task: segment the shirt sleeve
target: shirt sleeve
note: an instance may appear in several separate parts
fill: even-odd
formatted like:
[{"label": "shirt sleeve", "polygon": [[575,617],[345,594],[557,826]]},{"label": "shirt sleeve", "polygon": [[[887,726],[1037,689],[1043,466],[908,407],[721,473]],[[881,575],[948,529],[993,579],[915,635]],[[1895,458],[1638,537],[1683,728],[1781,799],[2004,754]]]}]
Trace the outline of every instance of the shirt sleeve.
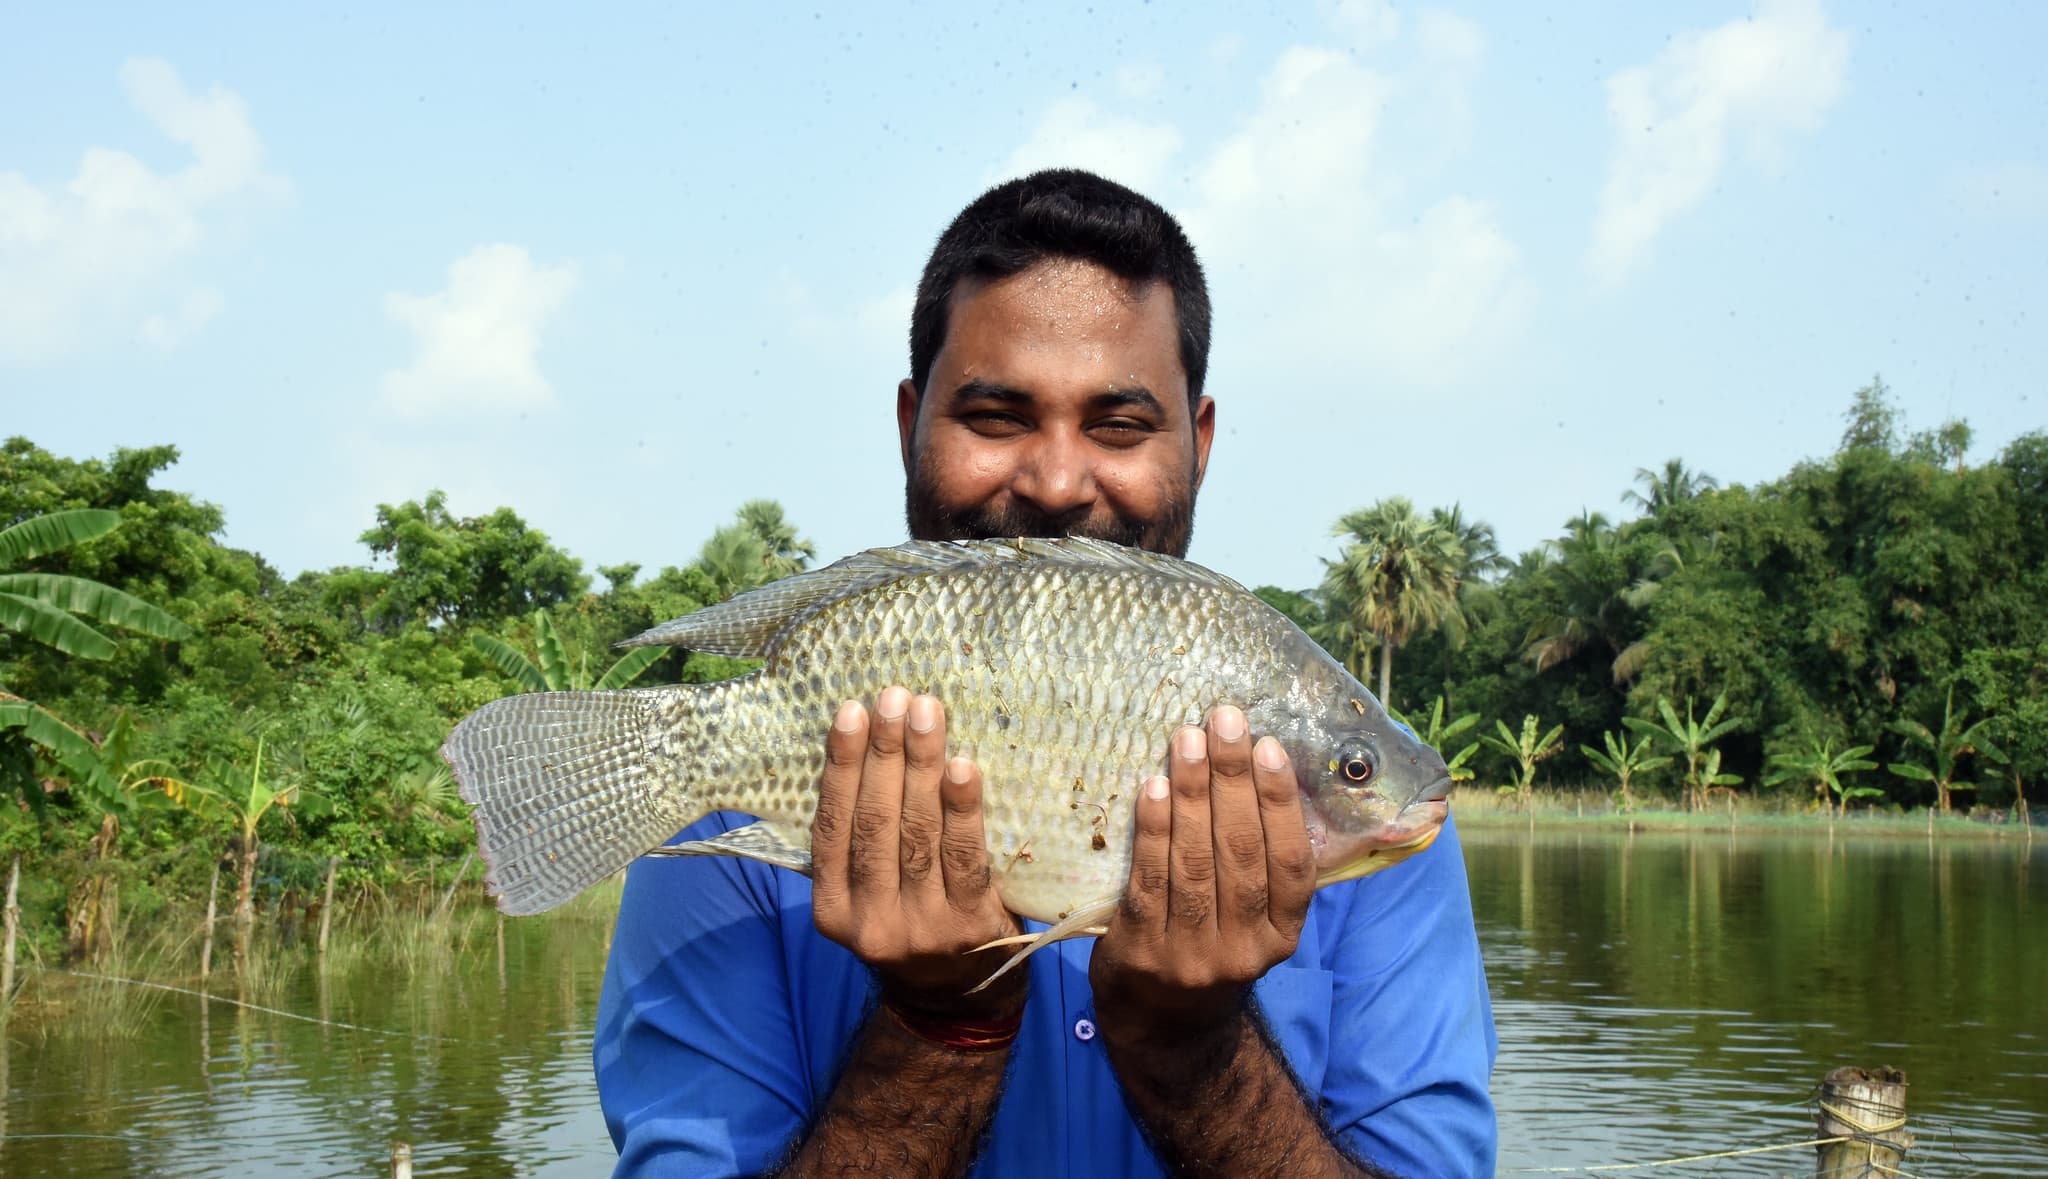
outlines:
[{"label": "shirt sleeve", "polygon": [[[600,1100],[618,1154],[618,1176],[728,1176],[760,1173],[779,1160],[810,1117],[821,1077],[829,1078],[837,1060],[817,1060],[809,1015],[825,1011],[833,1028],[856,1018],[866,999],[856,971],[838,969],[829,980],[790,960],[783,932],[786,917],[810,924],[809,892],[788,887],[802,878],[751,862],[722,857],[641,859],[628,871],[599,1006],[592,1051]],[[714,815],[685,830],[678,838],[707,838],[743,824],[742,816]],[[806,974],[822,990],[797,1001]],[[820,939],[811,956],[845,953]]]},{"label": "shirt sleeve", "polygon": [[1335,1133],[1359,1156],[1409,1179],[1489,1179],[1495,1172],[1497,1125],[1488,1087],[1498,1043],[1472,913],[1462,849],[1449,820],[1430,850],[1360,882],[1329,961],[1333,976],[1332,1027],[1322,1095],[1324,1111]]}]

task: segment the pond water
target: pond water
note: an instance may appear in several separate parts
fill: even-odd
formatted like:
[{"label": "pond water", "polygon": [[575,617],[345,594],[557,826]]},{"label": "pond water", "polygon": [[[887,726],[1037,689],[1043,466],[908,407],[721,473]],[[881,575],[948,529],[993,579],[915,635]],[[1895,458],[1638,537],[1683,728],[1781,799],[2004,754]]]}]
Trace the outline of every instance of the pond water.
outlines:
[{"label": "pond water", "polygon": [[[2048,1173],[2048,840],[2028,853],[2012,842],[1706,835],[1626,835],[1477,828],[1463,833],[1503,1047],[1494,1083],[1502,1130],[1501,1174],[1624,1163],[1802,1141],[1812,1136],[1808,1097],[1819,1078],[1836,1065],[1894,1065],[1908,1071],[1916,1147],[1907,1170],[1921,1176]],[[110,1028],[10,1029],[0,1059],[0,1173],[9,1176],[372,1176],[384,1173],[392,1139],[413,1144],[416,1175],[583,1176],[605,1172],[612,1156],[589,1077],[589,1029],[600,983],[607,923],[598,918],[506,922],[501,953],[493,913],[468,912],[440,943],[399,930],[340,942],[327,970],[278,971],[246,993],[250,1003],[332,1022],[324,1024],[152,990],[93,1018]],[[1632,1173],[1745,1176],[1811,1174],[1812,1153],[1796,1151]]]}]

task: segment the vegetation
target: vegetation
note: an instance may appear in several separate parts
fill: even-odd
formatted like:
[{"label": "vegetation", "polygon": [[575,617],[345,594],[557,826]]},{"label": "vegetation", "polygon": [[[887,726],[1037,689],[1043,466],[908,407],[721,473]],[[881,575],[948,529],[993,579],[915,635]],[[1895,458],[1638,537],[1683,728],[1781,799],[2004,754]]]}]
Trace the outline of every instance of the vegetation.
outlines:
[{"label": "vegetation", "polygon": [[[216,864],[225,866],[239,912],[308,902],[330,856],[342,862],[342,893],[421,885],[470,848],[470,831],[435,751],[455,719],[509,691],[720,679],[745,664],[657,647],[613,660],[613,642],[803,567],[817,555],[773,501],[748,501],[688,564],[646,576],[633,564],[586,569],[508,507],[458,518],[439,492],[379,508],[363,533],[364,563],[284,578],[258,555],[223,545],[220,509],[154,485],[177,456],[170,446],[118,451],[106,460],[59,458],[17,437],[0,444],[0,854],[23,856],[22,906],[39,956],[117,954],[120,927],[204,898]],[[1550,542],[1509,561],[1482,520],[1393,497],[1341,515],[1320,585],[1258,591],[1357,671],[1449,756],[1459,777],[1509,785],[1517,811],[1531,811],[1538,788],[1619,790],[1622,809],[1665,798],[1699,809],[1715,791],[1750,806],[1945,811],[1961,798],[1983,816],[2025,815],[2026,790],[2048,772],[2048,432],[2022,435],[1990,461],[1973,463],[1965,424],[1906,434],[1881,382],[1856,392],[1836,451],[1759,486],[1726,485],[1676,459],[1642,470],[1620,497],[1633,519],[1581,511]]]}]

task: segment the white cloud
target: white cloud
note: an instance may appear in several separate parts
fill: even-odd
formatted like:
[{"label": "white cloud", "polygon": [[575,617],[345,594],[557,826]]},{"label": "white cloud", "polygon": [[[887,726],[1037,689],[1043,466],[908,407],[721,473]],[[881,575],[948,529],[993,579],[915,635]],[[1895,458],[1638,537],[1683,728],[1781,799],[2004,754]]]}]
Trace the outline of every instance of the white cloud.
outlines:
[{"label": "white cloud", "polygon": [[1616,141],[1600,200],[1587,262],[1597,277],[1617,283],[1639,262],[1659,232],[1674,218],[1699,203],[1720,176],[1732,139],[1760,158],[1775,156],[1788,136],[1817,129],[1844,89],[1848,55],[1848,35],[1828,23],[1818,0],[1763,0],[1754,16],[1705,31],[1679,34],[1649,64],[1625,69],[1607,80],[1608,110]]},{"label": "white cloud", "polygon": [[537,365],[542,328],[577,285],[573,265],[537,266],[522,246],[501,243],[479,246],[450,265],[445,289],[426,297],[395,291],[384,296],[387,316],[414,332],[417,352],[410,366],[385,373],[382,383],[385,404],[403,416],[423,416],[445,411],[500,412],[544,407],[552,402],[553,391]]},{"label": "white cloud", "polygon": [[91,327],[171,277],[175,262],[195,252],[210,228],[251,197],[279,199],[290,192],[289,182],[265,169],[262,145],[240,96],[217,85],[198,95],[188,91],[172,66],[154,58],[135,58],[123,63],[118,76],[132,106],[164,136],[189,150],[192,162],[174,172],[158,172],[131,153],[98,145],[85,149],[73,177],[62,184],[39,185],[19,172],[0,172],[0,362],[46,361],[67,353]]},{"label": "white cloud", "polygon": [[1107,113],[1087,98],[1070,97],[1054,103],[1027,140],[1009,156],[992,180],[1008,179],[1047,167],[1077,167],[1094,171],[1140,190],[1154,186],[1181,145],[1180,132],[1169,124],[1151,123]]},{"label": "white cloud", "polygon": [[224,303],[221,294],[210,288],[195,288],[187,293],[170,312],[148,315],[138,329],[138,339],[159,349],[175,348],[200,330],[218,314]]},{"label": "white cloud", "polygon": [[1403,194],[1420,186],[1412,160],[1381,160],[1382,132],[1390,117],[1422,117],[1402,100],[1442,94],[1478,51],[1476,28],[1455,29],[1470,42],[1456,55],[1425,50],[1415,75],[1400,78],[1362,67],[1348,53],[1299,47],[1284,52],[1265,79],[1260,102],[1231,135],[1214,147],[1198,171],[1194,200],[1179,212],[1205,259],[1220,292],[1262,312],[1256,330],[1261,352],[1329,358],[1342,348],[1345,362],[1406,384],[1436,385],[1463,375],[1517,327],[1529,298],[1519,254],[1487,202],[1455,193],[1413,199]]},{"label": "white cloud", "polygon": [[1322,0],[1319,6],[1323,18],[1339,32],[1350,39],[1354,47],[1362,51],[1376,49],[1395,40],[1400,30],[1400,17],[1389,0]]}]

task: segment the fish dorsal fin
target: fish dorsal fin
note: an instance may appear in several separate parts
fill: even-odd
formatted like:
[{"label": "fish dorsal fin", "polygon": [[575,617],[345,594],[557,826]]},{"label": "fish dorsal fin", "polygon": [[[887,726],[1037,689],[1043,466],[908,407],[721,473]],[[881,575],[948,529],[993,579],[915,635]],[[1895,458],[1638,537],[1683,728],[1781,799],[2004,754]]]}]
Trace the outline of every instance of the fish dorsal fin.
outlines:
[{"label": "fish dorsal fin", "polygon": [[1013,563],[1047,562],[1082,567],[1105,567],[1145,571],[1244,593],[1239,583],[1207,569],[1177,559],[1100,540],[1073,538],[1014,538],[962,541],[915,541],[893,547],[868,550],[819,569],[799,573],[655,627],[616,645],[623,647],[666,645],[739,658],[767,658],[781,635],[801,619],[827,605],[875,587],[917,576]]}]

